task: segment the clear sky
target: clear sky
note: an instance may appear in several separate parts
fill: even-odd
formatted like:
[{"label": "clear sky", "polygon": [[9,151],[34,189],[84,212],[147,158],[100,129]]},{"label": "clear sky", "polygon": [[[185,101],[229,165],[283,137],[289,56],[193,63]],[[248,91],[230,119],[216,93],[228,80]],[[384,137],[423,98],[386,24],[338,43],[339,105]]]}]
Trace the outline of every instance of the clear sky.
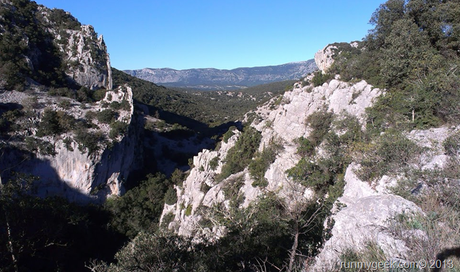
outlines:
[{"label": "clear sky", "polygon": [[372,27],[368,22],[374,12],[385,0],[330,0],[326,1],[310,0],[152,0],[133,0],[129,1],[107,0],[36,0],[37,3],[52,8],[59,8],[71,12],[82,24],[92,24],[98,34],[103,34],[111,59],[112,66],[118,69],[165,68],[183,69],[192,68],[209,68],[230,69],[241,67],[265,66],[312,59],[315,53],[329,43],[338,42],[348,42],[362,39]]}]

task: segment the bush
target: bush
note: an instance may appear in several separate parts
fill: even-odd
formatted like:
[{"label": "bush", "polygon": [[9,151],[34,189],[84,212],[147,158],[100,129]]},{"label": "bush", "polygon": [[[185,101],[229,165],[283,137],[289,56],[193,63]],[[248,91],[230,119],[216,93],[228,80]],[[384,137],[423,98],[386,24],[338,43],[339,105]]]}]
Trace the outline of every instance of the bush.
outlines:
[{"label": "bush", "polygon": [[239,190],[240,192],[240,190],[244,184],[244,180],[243,175],[241,175],[231,179],[223,186],[222,185],[222,190],[226,200],[227,198],[230,202],[230,207],[238,208],[240,205],[244,200],[244,195],[240,195]]},{"label": "bush", "polygon": [[99,90],[95,90],[92,94],[92,99],[96,101],[99,101],[103,99],[104,98],[107,91],[104,89],[97,89]]},{"label": "bush", "polygon": [[69,100],[65,99],[61,100],[59,103],[59,107],[60,107],[66,110],[70,109],[71,105],[71,102]]},{"label": "bush", "polygon": [[189,204],[186,209],[184,214],[186,215],[184,216],[190,216],[192,213],[192,206],[193,205]]},{"label": "bush", "polygon": [[75,98],[76,96],[74,91],[68,88],[58,88],[50,87],[47,93],[52,96],[60,96],[72,98]]},{"label": "bush", "polygon": [[67,150],[71,151],[75,151],[74,150],[71,145],[72,141],[73,140],[69,137],[66,137],[63,141],[64,144]]},{"label": "bush", "polygon": [[110,129],[109,136],[112,140],[113,139],[117,138],[118,136],[123,135],[127,132],[128,126],[128,124],[124,122],[116,121],[115,121],[110,124],[111,131]]},{"label": "bush", "polygon": [[126,111],[130,110],[130,105],[128,101],[123,99],[121,103],[116,101],[111,102],[109,107],[115,110],[126,110]]},{"label": "bush", "polygon": [[407,138],[400,132],[393,130],[387,132],[377,139],[375,143],[367,145],[365,153],[360,163],[362,167],[358,174],[361,179],[370,182],[390,172],[394,174],[398,171],[406,167],[417,159],[417,154],[420,154],[421,150],[417,145]]},{"label": "bush", "polygon": [[255,181],[251,184],[255,187],[259,186],[260,187],[266,187],[268,184],[268,182],[264,176],[268,168],[275,160],[278,153],[281,148],[281,145],[272,142],[268,147],[264,148],[262,152],[258,152],[253,160],[249,163],[249,169],[251,176]]},{"label": "bush", "polygon": [[31,137],[27,137],[25,140],[26,147],[29,151],[33,152],[37,152],[41,154],[42,155],[49,155],[53,156],[56,154],[54,146],[52,143]]},{"label": "bush", "polygon": [[85,114],[85,118],[86,120],[91,122],[93,120],[97,117],[97,113],[94,111],[90,111],[92,110],[88,111]]},{"label": "bush", "polygon": [[329,74],[323,74],[323,72],[322,71],[318,71],[314,73],[314,77],[312,78],[312,82],[315,87],[323,85],[326,82],[332,79],[333,79],[333,75]]},{"label": "bush", "polygon": [[68,131],[72,129],[75,123],[75,119],[63,111],[56,111],[49,109],[45,109],[43,116],[40,123],[39,122],[38,129],[36,135],[40,137],[51,135],[57,135]]},{"label": "bush", "polygon": [[227,155],[225,159],[225,163],[222,168],[222,173],[216,178],[219,182],[234,173],[244,170],[249,164],[260,143],[261,135],[257,130],[251,127],[247,127],[244,131],[240,136],[234,147],[230,148]]},{"label": "bush", "polygon": [[444,140],[443,145],[446,155],[453,156],[457,156],[460,152],[460,133],[456,132],[455,134],[448,137]]},{"label": "bush", "polygon": [[110,109],[106,109],[101,111],[96,114],[97,118],[98,121],[102,123],[109,124],[114,121],[118,117],[118,113]]},{"label": "bush", "polygon": [[[166,179],[165,175],[159,173],[155,175],[149,174],[146,180],[142,181],[139,185],[126,192],[122,197],[111,199],[105,203],[106,208],[113,213],[111,225],[120,232],[125,234],[131,238],[135,237],[140,232],[153,232],[156,228],[163,209],[166,198],[166,193],[171,187],[170,181]],[[168,193],[168,202],[173,203],[173,190]]]},{"label": "bush", "polygon": [[211,160],[209,163],[209,165],[211,170],[216,170],[217,167],[220,159],[219,160],[219,156],[217,156],[212,159]]},{"label": "bush", "polygon": [[225,132],[223,136],[223,140],[226,144],[228,141],[228,139],[234,135],[234,132],[233,131],[237,129],[235,126],[231,126],[226,133]]},{"label": "bush", "polygon": [[298,144],[297,150],[297,154],[301,156],[302,157],[310,156],[314,155],[315,147],[311,142],[311,141],[303,137],[301,137],[295,140],[296,141],[294,142]]},{"label": "bush", "polygon": [[322,141],[324,137],[328,132],[330,128],[333,118],[333,113],[324,111],[326,110],[322,110],[313,113],[307,117],[306,122],[312,129],[308,138],[315,147],[319,145]]},{"label": "bush", "polygon": [[164,200],[166,204],[171,205],[175,204],[177,201],[177,195],[175,189],[173,187],[169,187],[165,194]]},{"label": "bush", "polygon": [[74,139],[78,142],[78,149],[82,152],[88,152],[88,154],[92,154],[100,149],[99,143],[103,143],[105,139],[101,131],[95,132],[90,132],[86,129],[82,128],[78,128],[80,129],[77,129],[76,134]]}]

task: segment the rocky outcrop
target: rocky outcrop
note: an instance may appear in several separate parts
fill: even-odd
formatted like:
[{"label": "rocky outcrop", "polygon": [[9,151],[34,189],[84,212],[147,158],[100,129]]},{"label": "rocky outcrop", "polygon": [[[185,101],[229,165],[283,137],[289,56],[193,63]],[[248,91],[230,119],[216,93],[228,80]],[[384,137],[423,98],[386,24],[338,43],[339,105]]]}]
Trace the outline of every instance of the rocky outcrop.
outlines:
[{"label": "rocky outcrop", "polygon": [[[332,217],[334,221],[334,226],[331,231],[332,237],[325,243],[321,252],[316,258],[315,264],[309,271],[331,271],[340,261],[340,257],[349,250],[356,252],[363,250],[370,243],[379,247],[384,253],[387,260],[403,260],[408,257],[411,250],[400,237],[396,237],[391,231],[391,226],[395,224],[395,219],[402,214],[408,218],[419,215],[423,215],[423,211],[412,202],[393,194],[391,189],[398,184],[397,173],[392,177],[385,175],[373,183],[361,180],[357,176],[361,166],[356,163],[351,163],[347,169],[344,177],[345,183],[344,192],[337,202],[342,208],[337,209]],[[427,130],[414,130],[404,135],[424,150],[411,167],[415,169],[430,170],[441,170],[447,165],[450,158],[446,153],[442,144],[447,138],[458,133],[458,128],[439,127]],[[423,240],[426,234],[421,230],[407,230],[406,236],[418,236]],[[427,185],[421,180],[418,187],[413,189],[411,193],[417,193],[424,190]]]},{"label": "rocky outcrop", "polygon": [[[0,10],[3,15],[0,19],[0,32],[9,37],[11,44],[4,44],[1,49],[5,56],[1,61],[1,65],[8,68],[0,73],[0,85],[10,90],[20,88],[27,82],[27,87],[38,83],[48,86],[77,88],[83,86],[93,90],[101,88],[112,89],[112,75],[109,56],[102,36],[98,37],[92,26],[88,25],[83,25],[69,13],[59,9],[49,9],[32,1],[17,2],[4,1],[0,2]],[[24,62],[24,66],[16,64]]]},{"label": "rocky outcrop", "polygon": [[72,78],[75,82],[92,90],[102,88],[110,90],[113,88],[110,58],[102,34],[98,38],[94,28],[90,25],[82,25],[79,30],[68,29],[57,31],[53,28],[48,29],[55,37],[55,41],[64,57],[63,62],[66,64],[65,73]]},{"label": "rocky outcrop", "polygon": [[347,47],[358,48],[359,44],[358,42],[353,42],[349,43],[340,43],[327,45],[326,47],[316,53],[315,54],[314,58],[315,62],[318,67],[323,73],[327,73],[329,68],[331,67],[334,62],[334,58],[336,54],[340,54],[343,49]]},{"label": "rocky outcrop", "polygon": [[167,68],[157,69],[148,68],[137,70],[125,70],[125,72],[131,75],[148,81],[167,86],[184,87],[208,90],[230,90],[274,82],[289,80],[296,80],[318,69],[312,59],[307,61],[297,62],[274,66],[257,67],[247,68],[238,68],[230,70],[210,69],[196,69],[176,70]]},{"label": "rocky outcrop", "polygon": [[[72,107],[65,112],[77,119],[85,116],[88,111],[96,112],[104,110],[104,103],[128,101],[129,109],[119,110],[117,121],[126,124],[127,132],[114,138],[109,136],[111,129],[109,125],[93,120],[97,129],[92,128],[91,132],[99,133],[101,138],[106,138],[105,142],[98,143],[99,149],[91,153],[81,146],[75,136],[75,132],[70,131],[62,134],[42,137],[28,136],[29,138],[51,143],[53,150],[52,154],[44,154],[40,152],[29,154],[28,160],[21,160],[28,151],[23,151],[22,142],[9,141],[8,145],[12,147],[5,150],[0,161],[0,167],[5,170],[1,176],[7,178],[14,172],[30,174],[39,178],[37,184],[37,194],[43,196],[57,195],[63,196],[72,201],[81,202],[100,202],[112,195],[121,195],[124,191],[123,184],[130,172],[142,166],[141,151],[140,147],[142,143],[141,136],[143,127],[141,117],[134,114],[133,95],[130,86],[124,86],[112,91],[108,91],[104,99],[94,104],[86,104],[84,108],[80,103],[72,100]],[[3,102],[21,103],[29,98],[21,93],[7,92],[0,95]],[[47,103],[47,108],[53,110],[60,110],[59,101],[51,99],[44,94],[35,94],[38,98],[37,103]],[[40,116],[44,113],[38,108],[35,112],[36,116]],[[29,132],[24,132],[35,134],[34,129]],[[39,117],[35,122],[40,122]]]},{"label": "rocky outcrop", "polygon": [[325,49],[320,50],[316,53],[315,54],[314,59],[316,64],[321,71],[326,72],[330,67],[332,65],[334,61],[333,57],[336,52],[337,48],[338,47],[333,45],[329,45],[324,48]]},{"label": "rocky outcrop", "polygon": [[[306,123],[306,117],[319,110],[324,110],[338,114],[347,113],[363,121],[365,108],[371,106],[374,101],[382,92],[363,81],[353,84],[333,80],[318,87],[295,85],[293,90],[284,94],[279,105],[273,110],[274,100],[259,108],[256,112],[257,117],[251,125],[262,133],[262,139],[259,147],[259,151],[274,141],[282,145],[283,149],[279,151],[274,161],[268,168],[265,174],[268,184],[265,188],[255,187],[247,169],[233,175],[217,184],[214,179],[220,172],[228,151],[237,141],[238,133],[232,136],[227,143],[223,142],[221,148],[216,151],[205,150],[194,157],[194,167],[181,187],[176,187],[178,199],[176,205],[165,205],[162,218],[168,214],[173,214],[173,221],[169,223],[169,227],[176,230],[179,234],[189,236],[201,231],[214,233],[218,229],[220,234],[222,229],[215,225],[212,229],[205,230],[198,225],[204,216],[200,207],[210,208],[221,202],[228,207],[229,203],[222,191],[227,184],[233,184],[235,179],[239,179],[241,183],[239,191],[243,198],[242,207],[246,207],[263,193],[274,192],[285,198],[293,197],[292,194],[298,194],[306,198],[312,195],[312,191],[307,188],[296,187],[291,179],[287,176],[286,171],[296,165],[300,158],[296,153],[297,147],[294,140],[300,137],[308,137],[311,130]],[[218,160],[218,165],[214,170],[210,166],[212,160]]]},{"label": "rocky outcrop", "polygon": [[[338,116],[354,116],[364,126],[366,108],[372,105],[384,91],[377,89],[363,81],[352,84],[335,79],[318,87],[295,85],[293,90],[257,109],[255,118],[251,125],[261,133],[260,151],[275,140],[283,146],[266,171],[264,176],[268,183],[264,188],[252,186],[253,181],[247,168],[241,172],[233,174],[219,183],[214,180],[221,170],[229,149],[234,146],[239,136],[238,131],[216,151],[204,150],[193,159],[194,167],[182,186],[176,187],[178,200],[175,205],[165,205],[162,220],[169,217],[168,227],[181,235],[215,239],[225,235],[225,226],[221,226],[211,219],[214,224],[209,225],[210,210],[217,206],[229,208],[230,201],[225,194],[226,186],[238,186],[238,194],[242,197],[241,208],[246,207],[268,192],[273,192],[285,199],[287,204],[299,199],[307,201],[313,196],[313,191],[294,182],[287,176],[286,171],[296,165],[300,158],[294,140],[300,137],[308,137],[311,131],[306,119],[317,111],[332,112]],[[399,215],[412,216],[423,215],[422,210],[413,202],[393,194],[391,188],[397,184],[398,172],[391,176],[384,176],[372,183],[360,179],[357,174],[361,166],[353,161],[346,170],[344,177],[344,192],[335,204],[331,218],[335,225],[329,231],[331,238],[325,242],[321,251],[308,271],[330,271],[336,268],[343,254],[351,250],[355,252],[366,249],[367,245],[372,244],[381,249],[387,260],[402,260],[409,256],[411,250],[400,236],[396,236],[391,230]],[[417,143],[425,151],[410,165],[416,169],[438,169],[447,164],[448,158],[443,150],[442,142],[458,130],[445,128],[413,131],[404,136]],[[416,235],[422,239],[425,234],[419,230],[410,230],[406,235]],[[318,156],[322,156],[321,145],[318,151]],[[216,160],[220,163],[211,167]],[[202,224],[207,220],[207,225]]]},{"label": "rocky outcrop", "polygon": [[345,183],[344,192],[337,202],[343,207],[332,216],[334,223],[331,233],[331,238],[325,243],[321,252],[316,258],[315,265],[308,271],[330,271],[339,268],[342,255],[346,254],[350,249],[354,252],[358,252],[365,249],[369,244],[373,244],[379,247],[389,259],[404,259],[410,250],[403,241],[394,236],[391,232],[390,227],[398,216],[403,214],[407,216],[415,216],[423,214],[422,210],[412,202],[400,197],[387,192],[388,186],[394,185],[394,179],[384,176],[378,183],[381,186],[371,187],[368,182],[361,181],[355,174],[359,169],[359,165],[352,163],[347,169],[344,177]]}]

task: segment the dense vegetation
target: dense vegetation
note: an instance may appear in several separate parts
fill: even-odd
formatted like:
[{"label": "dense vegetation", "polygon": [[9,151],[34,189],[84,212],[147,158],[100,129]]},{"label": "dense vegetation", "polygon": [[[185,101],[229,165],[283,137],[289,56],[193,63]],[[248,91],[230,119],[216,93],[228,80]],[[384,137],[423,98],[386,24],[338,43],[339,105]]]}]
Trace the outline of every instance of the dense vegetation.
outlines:
[{"label": "dense vegetation", "polygon": [[[72,86],[64,72],[65,67],[58,49],[53,42],[53,37],[45,29],[41,15],[38,11],[38,6],[35,2],[27,0],[12,0],[12,7],[7,3],[2,3],[0,11],[0,24],[2,27],[0,38],[0,73],[6,88],[11,89],[23,90],[28,77],[42,84],[54,86]],[[58,16],[62,24],[80,25],[75,20],[68,16],[59,16],[57,11],[52,13],[52,16]]]},{"label": "dense vegetation", "polygon": [[236,91],[216,91],[211,92],[177,88],[173,89],[160,86],[150,82],[136,78],[113,68],[114,85],[119,86],[127,83],[133,88],[134,98],[141,102],[154,107],[160,111],[160,117],[165,118],[172,118],[165,113],[172,113],[178,116],[186,117],[210,126],[216,126],[229,121],[233,121],[238,118],[242,118],[245,113],[274,96],[282,93],[286,90],[288,86],[292,86],[293,81],[278,82],[244,89]]},{"label": "dense vegetation", "polygon": [[[344,173],[353,155],[361,165],[360,178],[370,182],[391,171],[406,171],[396,193],[412,200],[429,212],[424,219],[403,219],[408,229],[425,228],[430,242],[442,230],[436,222],[441,221],[443,229],[456,230],[451,236],[459,236],[455,225],[460,205],[453,189],[459,180],[458,161],[450,161],[445,170],[408,170],[409,165],[420,150],[401,133],[405,129],[431,127],[447,123],[457,124],[460,116],[459,74],[460,54],[460,5],[459,1],[403,0],[389,0],[374,13],[371,20],[375,27],[357,48],[344,44],[335,44],[341,53],[335,55],[336,61],[329,74],[316,73],[312,83],[317,86],[330,79],[335,72],[348,81],[364,79],[377,86],[387,88],[387,93],[368,111],[367,130],[363,131],[355,118],[344,116],[340,118],[322,110],[309,116],[305,122],[312,130],[309,137],[296,139],[297,153],[301,158],[297,165],[287,171],[293,182],[292,191],[299,184],[312,188],[316,197],[309,202],[302,200],[287,203],[273,194],[268,194],[246,208],[238,207],[242,200],[238,194],[242,182],[238,176],[223,188],[224,195],[231,200],[230,211],[222,207],[204,211],[219,224],[227,226],[227,235],[212,243],[194,245],[190,239],[176,236],[158,225],[164,202],[171,205],[177,202],[174,186],[180,186],[186,175],[177,169],[169,178],[162,174],[151,174],[121,197],[111,199],[102,206],[78,206],[59,198],[40,199],[34,196],[33,177],[18,175],[0,186],[0,271],[82,271],[86,268],[96,271],[294,271],[299,263],[296,252],[303,254],[302,261],[315,255],[329,233],[323,226],[334,202],[342,192]],[[21,89],[28,77],[47,86],[50,95],[68,97],[89,103],[102,99],[105,90],[91,91],[85,88],[69,87],[54,45],[50,41],[48,35],[32,23],[37,6],[33,1],[13,0],[14,4],[21,7],[17,12],[2,8],[0,23],[3,27],[0,43],[0,74],[7,89]],[[198,92],[187,90],[172,90],[132,77],[114,69],[114,84],[122,87],[126,82],[133,88],[135,100],[153,108],[161,118],[169,118],[171,124],[180,119],[182,124],[206,127],[223,123],[240,116],[260,102],[285,90],[285,83],[276,84],[272,91],[265,86],[241,90],[243,99],[235,92]],[[101,133],[90,130],[92,118],[111,126],[110,137],[114,139],[127,130],[123,123],[115,121],[119,109],[126,109],[126,105],[113,103],[98,113],[88,111],[87,121],[77,120],[60,110],[45,109],[35,136],[42,137],[73,131],[80,150],[93,154],[107,140]],[[263,191],[266,184],[264,174],[280,148],[275,140],[258,153],[261,134],[251,127],[245,127],[234,147],[229,151],[220,175],[215,180],[220,181],[248,167],[255,185]],[[30,109],[20,109],[1,104],[0,133],[3,138],[20,126],[18,119],[27,118],[38,101],[31,101]],[[35,137],[28,137],[23,140],[30,151],[51,155],[55,151],[52,144]],[[58,9],[50,15],[64,28],[78,29],[80,24]],[[439,195],[417,196],[408,193],[421,181],[438,190]],[[443,144],[447,155],[459,155],[460,135],[452,135]],[[162,133],[172,138],[189,136],[190,130],[177,124],[178,129]],[[35,69],[31,69],[22,56],[30,56],[32,51],[41,53],[32,62]],[[222,137],[225,142],[235,133],[233,128]],[[343,259],[356,260],[360,257],[352,252]],[[166,147],[162,150],[165,157],[175,155]],[[58,106],[64,109],[71,106],[64,99]],[[191,214],[191,206],[184,207],[185,216]],[[28,46],[24,45],[23,34],[30,38]],[[210,167],[217,168],[218,159],[210,162]],[[163,221],[165,225],[171,220],[171,213]],[[153,134],[156,128],[153,124],[148,133]],[[422,240],[421,245],[427,248],[427,242]],[[68,149],[73,140],[67,139]],[[324,153],[316,152],[320,146]],[[203,185],[202,191],[210,190]]]},{"label": "dense vegetation", "polygon": [[339,50],[343,52],[336,55],[336,62],[330,73],[340,73],[344,80],[366,79],[370,83],[387,89],[388,93],[379,100],[378,104],[369,111],[369,127],[381,131],[389,127],[402,126],[409,128],[416,127],[420,128],[436,126],[448,122],[457,124],[460,116],[460,95],[458,91],[460,84],[459,78],[460,74],[458,67],[460,63],[460,5],[459,1],[401,0],[389,0],[378,8],[371,18],[371,23],[375,26],[360,44],[358,49],[354,48],[349,45],[338,44]]}]

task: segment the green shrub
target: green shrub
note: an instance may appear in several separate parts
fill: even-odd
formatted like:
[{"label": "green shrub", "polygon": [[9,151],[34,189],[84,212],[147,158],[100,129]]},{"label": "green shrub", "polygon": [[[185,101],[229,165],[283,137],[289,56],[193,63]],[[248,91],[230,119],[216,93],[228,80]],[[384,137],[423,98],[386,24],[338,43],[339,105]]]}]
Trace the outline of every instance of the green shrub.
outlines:
[{"label": "green shrub", "polygon": [[328,132],[330,128],[334,115],[330,112],[326,112],[325,110],[321,110],[313,113],[307,117],[306,122],[312,129],[308,138],[315,147],[319,145],[322,141],[324,137]]},{"label": "green shrub", "polygon": [[3,113],[0,118],[0,134],[6,134],[6,132],[16,130],[19,126],[19,120],[24,114],[25,113],[20,110],[16,109],[12,110],[9,110]]},{"label": "green shrub", "polygon": [[186,209],[185,212],[185,216],[190,216],[192,213],[192,206],[193,205],[189,204]]},{"label": "green shrub", "polygon": [[420,154],[421,150],[415,143],[408,139],[398,131],[392,130],[384,134],[376,140],[376,142],[371,144],[366,147],[366,151],[360,163],[362,167],[358,174],[359,174],[360,179],[370,182],[390,172],[395,174],[399,170],[403,169],[416,160],[418,154]]},{"label": "green shrub", "polygon": [[444,140],[443,145],[446,155],[453,156],[455,156],[459,154],[460,150],[460,133],[456,133],[448,137]]},{"label": "green shrub", "polygon": [[283,147],[277,143],[271,142],[268,147],[264,148],[262,152],[257,152],[254,159],[249,163],[249,169],[251,176],[255,181],[251,184],[255,187],[266,187],[268,184],[268,182],[264,176],[269,166],[274,162],[279,151]]},{"label": "green shrub", "polygon": [[112,139],[114,139],[121,135],[123,135],[127,132],[128,126],[128,124],[124,122],[116,121],[113,122],[109,124],[111,129],[109,133],[109,137]]},{"label": "green shrub", "polygon": [[206,182],[202,182],[201,186],[200,187],[200,191],[206,194],[211,188]]},{"label": "green shrub", "polygon": [[26,146],[27,149],[32,152],[37,152],[41,154],[42,155],[49,155],[53,156],[56,154],[54,146],[52,143],[31,137],[27,137],[25,140]]},{"label": "green shrub", "polygon": [[240,205],[244,200],[244,196],[239,193],[240,190],[244,184],[244,180],[243,175],[241,175],[236,177],[229,180],[228,181],[223,187],[222,185],[222,190],[226,199],[230,200],[230,206],[236,208],[240,206]]},{"label": "green shrub", "polygon": [[217,167],[220,159],[219,160],[219,156],[217,156],[212,159],[211,160],[209,163],[209,165],[211,170],[216,170]]},{"label": "green shrub", "polygon": [[75,122],[76,122],[74,118],[65,112],[63,111],[55,111],[47,108],[44,112],[41,121],[38,126],[37,136],[41,137],[51,135],[57,135],[70,130],[74,127]]},{"label": "green shrub", "polygon": [[[126,235],[131,238],[135,237],[140,232],[154,232],[164,207],[165,195],[168,189],[172,187],[170,183],[163,174],[157,174],[149,174],[146,180],[142,181],[139,185],[127,191],[123,196],[115,198],[110,198],[105,204],[106,209],[112,213],[110,224],[119,232]],[[169,196],[167,201],[172,202]],[[172,199],[172,191],[170,195]]]},{"label": "green shrub", "polygon": [[301,156],[302,157],[310,156],[314,155],[315,147],[311,142],[311,141],[307,139],[302,136],[294,141],[298,144],[297,150],[297,154]]},{"label": "green shrub", "polygon": [[260,143],[261,138],[261,134],[255,129],[251,127],[246,127],[235,144],[235,146],[229,149],[227,156],[225,159],[225,164],[223,165],[221,174],[216,178],[219,182],[234,173],[244,170],[249,164]]},{"label": "green shrub", "polygon": [[175,189],[173,187],[169,187],[165,194],[164,199],[165,203],[169,205],[172,205],[176,203],[177,201],[177,195]]},{"label": "green shrub", "polygon": [[98,131],[99,132],[90,132],[86,129],[82,128],[78,128],[76,131],[76,134],[74,139],[78,142],[78,149],[82,152],[88,152],[88,154],[91,154],[99,150],[100,148],[99,144],[105,142],[104,136],[103,136],[102,132]]},{"label": "green shrub", "polygon": [[97,113],[94,111],[90,111],[92,110],[88,111],[85,114],[85,118],[86,120],[91,122],[93,120],[97,117]]},{"label": "green shrub", "polygon": [[116,101],[111,102],[110,104],[110,108],[114,110],[122,110],[129,111],[131,106],[127,100],[122,100],[122,102],[121,103]]},{"label": "green shrub", "polygon": [[60,107],[67,110],[70,109],[71,105],[71,102],[69,100],[65,99],[59,102],[59,107]]},{"label": "green shrub", "polygon": [[66,137],[63,141],[63,142],[65,145],[66,149],[70,151],[74,151],[74,150],[71,145],[72,141],[73,140],[69,137]]},{"label": "green shrub", "polygon": [[60,96],[72,98],[75,98],[76,96],[74,91],[68,88],[58,88],[50,87],[47,93],[52,96]]},{"label": "green shrub", "polygon": [[56,111],[47,108],[44,112],[41,120],[39,124],[38,129],[36,134],[40,137],[48,135],[59,134],[63,131],[59,125],[59,123]]},{"label": "green shrub", "polygon": [[81,87],[78,91],[77,89],[76,98],[79,102],[91,102],[92,98],[91,99],[92,94],[91,90],[86,87]]},{"label": "green shrub", "polygon": [[323,72],[322,71],[318,71],[314,73],[314,77],[312,78],[312,82],[315,87],[323,85],[326,82],[332,79],[333,79],[333,75],[329,74],[323,74]]},{"label": "green shrub", "polygon": [[118,116],[118,113],[110,109],[106,109],[99,112],[97,112],[96,117],[97,115],[97,120],[102,123],[109,124],[114,121],[115,121]]},{"label": "green shrub", "polygon": [[232,131],[236,130],[236,127],[235,126],[231,126],[226,133],[225,132],[223,136],[223,140],[226,144],[228,141],[228,139],[234,135],[234,132]]},{"label": "green shrub", "polygon": [[100,89],[93,91],[92,95],[92,99],[96,101],[99,101],[103,99],[104,98],[107,91],[104,89]]},{"label": "green shrub", "polygon": [[170,212],[171,213],[168,213],[163,216],[162,225],[167,226],[174,220],[174,214]]}]

